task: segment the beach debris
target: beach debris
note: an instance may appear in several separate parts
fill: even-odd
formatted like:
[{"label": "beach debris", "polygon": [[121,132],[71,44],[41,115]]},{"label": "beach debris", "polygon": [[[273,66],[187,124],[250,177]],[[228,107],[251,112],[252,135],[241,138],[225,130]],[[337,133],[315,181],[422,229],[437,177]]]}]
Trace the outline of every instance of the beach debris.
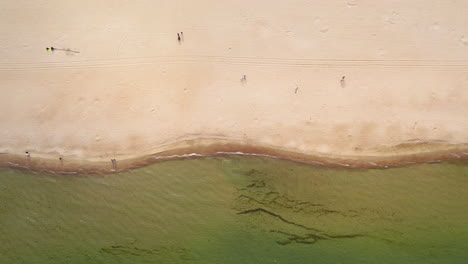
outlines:
[{"label": "beach debris", "polygon": [[345,76],[343,76],[340,81],[341,87],[343,87],[344,88],[346,84],[345,81]]},{"label": "beach debris", "polygon": [[49,48],[50,47],[46,47],[46,51],[51,51],[53,52],[57,50],[61,51],[65,51],[67,55],[68,54],[80,53],[79,51],[73,50],[69,48],[63,49],[51,47]]}]

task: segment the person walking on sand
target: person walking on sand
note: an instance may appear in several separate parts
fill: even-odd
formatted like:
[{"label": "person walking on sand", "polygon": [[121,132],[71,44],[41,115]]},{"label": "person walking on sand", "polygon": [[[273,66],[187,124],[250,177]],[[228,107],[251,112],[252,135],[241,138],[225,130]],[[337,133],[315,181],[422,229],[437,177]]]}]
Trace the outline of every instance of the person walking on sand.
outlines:
[{"label": "person walking on sand", "polygon": [[181,38],[179,33],[177,33],[178,41],[179,43],[181,40]]},{"label": "person walking on sand", "polygon": [[343,76],[340,81],[341,86],[344,87],[345,85],[345,76]]},{"label": "person walking on sand", "polygon": [[30,154],[27,150],[25,153],[25,154],[27,158],[30,158]]},{"label": "person walking on sand", "polygon": [[246,75],[243,75],[240,79],[243,84],[246,80]]},{"label": "person walking on sand", "polygon": [[112,166],[114,170],[118,168],[117,167],[116,159],[112,159],[111,158]]}]

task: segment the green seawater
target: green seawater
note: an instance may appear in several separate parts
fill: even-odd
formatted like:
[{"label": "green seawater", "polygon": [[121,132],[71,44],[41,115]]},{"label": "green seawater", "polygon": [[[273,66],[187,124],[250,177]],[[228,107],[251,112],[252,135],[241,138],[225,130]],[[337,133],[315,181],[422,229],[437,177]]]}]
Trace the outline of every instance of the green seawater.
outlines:
[{"label": "green seawater", "polygon": [[425,164],[381,170],[331,169],[270,159],[229,157],[231,158],[206,158],[163,162],[139,169],[105,176],[67,176],[45,175],[6,169],[0,170],[0,263],[236,263],[400,263],[468,263],[468,165],[451,163]]}]

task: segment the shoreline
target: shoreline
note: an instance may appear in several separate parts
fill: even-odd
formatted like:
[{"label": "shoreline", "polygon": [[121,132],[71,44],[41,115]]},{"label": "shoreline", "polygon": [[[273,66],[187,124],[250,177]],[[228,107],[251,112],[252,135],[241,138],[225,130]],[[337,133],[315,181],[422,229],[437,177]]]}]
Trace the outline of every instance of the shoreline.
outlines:
[{"label": "shoreline", "polygon": [[382,169],[407,166],[413,164],[451,162],[468,162],[468,144],[449,144],[428,142],[410,143],[389,147],[376,151],[353,155],[338,155],[322,153],[308,154],[264,146],[243,143],[223,142],[219,140],[191,140],[177,143],[170,146],[166,146],[157,151],[136,156],[126,156],[121,159],[117,159],[115,167],[111,162],[112,157],[103,157],[90,159],[62,156],[62,160],[51,158],[52,154],[45,155],[31,153],[31,158],[20,155],[5,153],[0,153],[0,168],[8,168],[59,175],[88,175],[111,174],[140,168],[161,162],[174,160],[198,158],[244,156],[269,158],[301,163],[319,167],[354,169]]}]

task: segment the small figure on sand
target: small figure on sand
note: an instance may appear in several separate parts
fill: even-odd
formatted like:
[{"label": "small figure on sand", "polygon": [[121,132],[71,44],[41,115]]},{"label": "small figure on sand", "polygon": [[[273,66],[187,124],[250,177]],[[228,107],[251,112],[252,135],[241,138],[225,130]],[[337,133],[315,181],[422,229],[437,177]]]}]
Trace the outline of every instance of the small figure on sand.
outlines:
[{"label": "small figure on sand", "polygon": [[343,76],[340,81],[341,87],[345,87],[345,76]]},{"label": "small figure on sand", "polygon": [[184,36],[183,32],[180,32],[182,42],[183,40],[184,42]]},{"label": "small figure on sand", "polygon": [[181,38],[179,33],[177,33],[178,41],[179,43],[181,40]]},{"label": "small figure on sand", "polygon": [[51,48],[52,53],[55,49],[54,47],[51,47]]},{"label": "small figure on sand", "polygon": [[27,150],[25,153],[25,154],[27,158],[30,158],[30,154]]},{"label": "small figure on sand", "polygon": [[297,93],[299,89],[297,86],[295,89],[295,93]]},{"label": "small figure on sand", "polygon": [[118,167],[117,166],[116,159],[111,159],[112,166],[114,170]]},{"label": "small figure on sand", "polygon": [[243,75],[240,80],[242,81],[240,82],[245,82],[246,80],[246,75]]}]

